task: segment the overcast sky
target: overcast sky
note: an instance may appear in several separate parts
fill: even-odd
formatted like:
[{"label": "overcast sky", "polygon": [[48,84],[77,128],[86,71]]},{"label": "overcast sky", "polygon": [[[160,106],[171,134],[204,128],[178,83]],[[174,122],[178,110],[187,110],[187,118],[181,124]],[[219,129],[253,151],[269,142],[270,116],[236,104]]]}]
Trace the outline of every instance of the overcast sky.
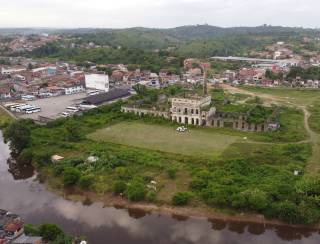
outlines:
[{"label": "overcast sky", "polygon": [[140,26],[149,27],[172,27],[184,25],[202,24],[206,23],[212,25],[225,27],[232,26],[255,26],[265,24],[288,26],[320,27],[320,0],[0,0],[0,27],[63,27],[67,28],[74,27],[94,27],[119,28]]}]

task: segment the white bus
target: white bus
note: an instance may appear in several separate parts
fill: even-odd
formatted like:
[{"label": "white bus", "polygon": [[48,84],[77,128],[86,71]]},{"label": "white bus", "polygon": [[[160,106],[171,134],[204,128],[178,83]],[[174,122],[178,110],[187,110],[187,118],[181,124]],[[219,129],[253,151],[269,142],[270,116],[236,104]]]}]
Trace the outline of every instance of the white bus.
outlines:
[{"label": "white bus", "polygon": [[79,112],[79,109],[76,107],[68,107],[66,108],[67,112],[71,112],[74,113]]},{"label": "white bus", "polygon": [[26,114],[29,114],[41,112],[41,111],[40,107],[31,107],[33,108],[29,108],[24,110]]},{"label": "white bus", "polygon": [[32,95],[22,95],[21,98],[23,100],[30,101],[35,100],[36,97]]}]

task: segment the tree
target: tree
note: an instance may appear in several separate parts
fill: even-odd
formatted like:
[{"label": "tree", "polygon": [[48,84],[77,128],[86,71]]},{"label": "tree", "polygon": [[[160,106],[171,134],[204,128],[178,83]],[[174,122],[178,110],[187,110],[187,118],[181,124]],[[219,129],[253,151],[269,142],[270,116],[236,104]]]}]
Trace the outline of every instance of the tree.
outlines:
[{"label": "tree", "polygon": [[126,191],[125,194],[130,201],[140,201],[144,200],[145,194],[145,187],[143,183],[138,180],[133,180],[128,186]]},{"label": "tree", "polygon": [[75,185],[78,181],[81,175],[80,171],[74,168],[68,168],[64,170],[64,174],[63,181],[65,186],[70,186]]},{"label": "tree", "polygon": [[174,195],[172,198],[172,204],[176,206],[180,206],[187,205],[189,202],[191,198],[191,194],[188,192],[179,192],[175,194]]},{"label": "tree", "polygon": [[43,240],[50,241],[54,241],[59,235],[63,234],[63,231],[57,226],[53,224],[44,224],[39,227],[39,234],[45,239]]},{"label": "tree", "polygon": [[31,141],[31,132],[29,126],[29,121],[25,120],[18,120],[11,123],[4,133],[4,138],[6,142],[10,142],[10,148],[12,152],[15,156],[19,155],[22,151],[30,145]]}]

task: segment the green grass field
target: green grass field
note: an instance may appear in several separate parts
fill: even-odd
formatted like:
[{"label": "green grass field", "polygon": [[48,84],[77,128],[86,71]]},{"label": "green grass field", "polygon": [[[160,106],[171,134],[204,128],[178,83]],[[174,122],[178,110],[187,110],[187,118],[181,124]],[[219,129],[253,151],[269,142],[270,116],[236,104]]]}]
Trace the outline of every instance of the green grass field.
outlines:
[{"label": "green grass field", "polygon": [[176,132],[174,127],[146,124],[138,122],[123,122],[97,131],[89,135],[89,138],[98,141],[105,141],[131,146],[161,151],[171,153],[187,155],[213,157],[218,156],[233,143],[243,140],[241,137],[222,134],[217,133],[216,131],[212,131],[197,129],[191,129],[190,132],[184,133],[180,133]]},{"label": "green grass field", "polygon": [[299,105],[308,105],[319,102],[320,100],[320,91],[317,89],[303,89],[281,88],[269,88],[249,87],[241,87],[241,89],[253,92],[261,93],[271,95],[279,98],[291,103]]}]

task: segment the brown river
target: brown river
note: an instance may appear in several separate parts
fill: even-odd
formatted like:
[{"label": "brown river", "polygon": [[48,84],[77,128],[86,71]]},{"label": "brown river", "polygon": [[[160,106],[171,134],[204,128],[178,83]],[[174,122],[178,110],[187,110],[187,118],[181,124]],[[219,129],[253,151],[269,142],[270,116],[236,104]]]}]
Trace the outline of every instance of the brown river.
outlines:
[{"label": "brown river", "polygon": [[47,223],[56,223],[67,233],[78,236],[83,235],[87,237],[90,243],[95,244],[171,244],[175,243],[184,244],[249,244],[253,243],[264,244],[293,244],[297,243],[308,244],[320,244],[320,233],[306,228],[281,227],[239,222],[226,222],[219,220],[212,220],[196,218],[180,218],[159,213],[149,214],[142,211],[118,209],[110,207],[103,207],[103,203],[92,203],[72,202],[46,190],[44,186],[38,182],[32,169],[26,168],[10,170],[7,161],[10,153],[7,145],[5,145],[0,134],[0,209],[5,209],[20,215],[28,223],[36,224]]}]

